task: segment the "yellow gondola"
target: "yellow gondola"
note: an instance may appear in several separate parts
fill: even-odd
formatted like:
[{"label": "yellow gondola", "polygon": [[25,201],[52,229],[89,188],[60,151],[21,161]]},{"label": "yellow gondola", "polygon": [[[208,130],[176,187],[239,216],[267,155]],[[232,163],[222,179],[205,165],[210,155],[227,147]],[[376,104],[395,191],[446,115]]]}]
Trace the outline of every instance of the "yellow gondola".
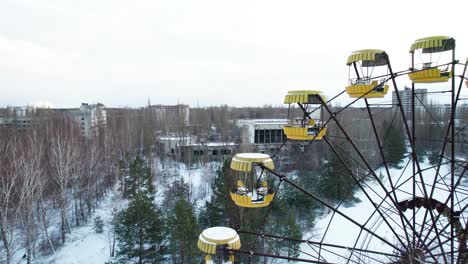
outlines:
[{"label": "yellow gondola", "polygon": [[[274,169],[274,164],[269,155],[261,153],[241,153],[234,156],[231,161],[230,167],[237,175],[238,179],[235,186],[230,193],[230,195],[235,204],[241,207],[252,208],[258,208],[268,206],[273,199],[275,194],[270,187],[269,189],[268,182],[264,179],[257,178],[255,164],[257,163],[261,164],[270,169]],[[260,176],[264,177],[268,175],[268,173],[264,172]]]},{"label": "yellow gondola", "polygon": [[[453,50],[456,41],[453,38],[445,36],[434,36],[432,37],[422,38],[417,40],[411,45],[410,52],[413,58],[413,61],[419,58],[414,56],[415,51],[420,51],[421,55],[421,61],[417,63],[418,67],[412,66],[412,72],[408,76],[413,83],[435,83],[446,82],[453,76],[453,72],[449,70],[450,66],[446,63],[442,66],[438,66],[437,63],[432,61],[432,54],[436,53],[440,53]],[[437,60],[441,59],[441,55],[437,55]]]},{"label": "yellow gondola", "polygon": [[[307,113],[309,106],[317,105],[315,108],[320,107],[326,102],[326,98],[321,91],[313,90],[297,90],[295,91],[289,91],[284,100],[284,104],[298,104],[303,112],[303,116],[299,118],[293,118],[288,115],[288,125],[283,126],[284,133],[289,140],[321,140],[326,133],[327,129],[321,125],[321,118],[323,109],[317,112],[321,117],[316,119],[310,117],[310,113]],[[311,112],[317,110],[312,108]]]},{"label": "yellow gondola", "polygon": [[[348,67],[352,64],[357,78],[350,78],[349,82],[350,84],[346,87],[346,91],[351,98],[383,98],[388,92],[389,86],[385,83],[386,79],[385,78],[380,81],[374,80],[371,75],[373,70],[369,73],[368,69],[365,74],[363,68],[370,68],[387,65],[388,63],[385,52],[383,50],[375,49],[365,49],[353,52],[348,58],[347,63]],[[350,76],[352,71],[350,66]],[[361,72],[358,71],[360,67]]]},{"label": "yellow gondola", "polygon": [[200,234],[197,243],[197,247],[203,252],[208,254],[205,257],[205,264],[213,264],[215,263],[210,255],[216,255],[216,259],[221,263],[229,264],[233,264],[235,259],[233,255],[229,253],[229,249],[238,250],[241,246],[240,237],[234,229],[226,227],[213,227],[206,229]]}]

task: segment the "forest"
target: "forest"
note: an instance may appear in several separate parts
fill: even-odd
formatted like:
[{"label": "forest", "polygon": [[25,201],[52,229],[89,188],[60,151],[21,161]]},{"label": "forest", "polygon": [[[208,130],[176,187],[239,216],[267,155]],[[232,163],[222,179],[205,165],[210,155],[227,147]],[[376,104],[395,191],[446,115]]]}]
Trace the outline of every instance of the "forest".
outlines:
[{"label": "forest", "polygon": [[[202,229],[213,226],[227,226],[241,228],[246,232],[241,237],[246,251],[254,238],[247,231],[273,232],[284,236],[301,239],[304,231],[313,229],[315,218],[326,212],[322,206],[288,186],[283,185],[271,208],[250,209],[236,207],[229,197],[229,190],[235,184],[229,166],[230,156],[225,156],[223,160],[217,161],[214,176],[207,181],[209,187],[201,204],[195,201],[193,188],[179,175],[168,173],[166,169],[172,161],[161,155],[155,144],[156,137],[163,135],[191,135],[206,141],[241,141],[234,120],[246,118],[287,118],[287,109],[283,107],[267,106],[255,108],[235,108],[227,106],[190,109],[190,126],[169,127],[163,122],[157,121],[147,107],[140,108],[108,109],[107,124],[99,129],[99,135],[95,137],[83,137],[75,123],[61,113],[39,112],[33,117],[35,125],[27,129],[0,128],[0,262],[11,264],[23,259],[24,263],[36,263],[39,256],[52,255],[67,242],[75,227],[92,222],[96,232],[109,232],[109,263],[200,263],[203,257],[196,247],[196,241]],[[349,175],[350,170],[363,181],[367,180],[364,165],[332,121],[328,126],[332,149],[318,143],[308,145],[292,142],[273,155],[277,155],[278,170],[284,173],[307,191],[315,193],[331,203],[346,202],[349,206],[360,201],[353,196],[357,182]],[[358,138],[357,143],[372,167],[379,168],[382,164],[377,151],[383,151],[390,165],[397,168],[408,154],[407,143],[401,120],[389,108],[374,108],[374,114],[379,117],[376,125],[382,150],[378,145],[369,120],[363,117],[368,114],[362,109],[349,107],[338,117],[353,138]],[[431,162],[437,162],[436,142],[424,140],[442,136],[444,131],[431,121],[435,118],[418,112],[421,124],[415,137],[419,140],[418,156]],[[124,206],[116,207],[111,221],[105,222],[98,217],[92,217],[104,198],[115,191]],[[263,240],[255,244],[259,249],[294,257],[298,256],[298,243],[281,241],[269,246]],[[188,167],[202,167],[207,165],[201,160]],[[249,151],[249,146],[240,144],[241,151]],[[269,214],[268,224],[262,224],[265,214]],[[446,116],[442,114],[435,119],[446,120]],[[155,160],[164,164],[157,168]],[[342,111],[337,105],[333,111]]]}]

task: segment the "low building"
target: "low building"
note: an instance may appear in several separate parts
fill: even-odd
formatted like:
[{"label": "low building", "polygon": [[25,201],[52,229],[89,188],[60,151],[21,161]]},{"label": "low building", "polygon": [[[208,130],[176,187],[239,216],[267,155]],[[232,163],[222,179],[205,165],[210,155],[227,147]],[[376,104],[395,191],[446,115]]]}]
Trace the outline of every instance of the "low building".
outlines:
[{"label": "low building", "polygon": [[252,151],[266,152],[268,153],[276,151],[287,139],[283,131],[283,126],[288,124],[288,119],[241,119],[236,121],[236,125],[240,131],[240,141],[241,145],[245,145],[249,146]]},{"label": "low building", "polygon": [[167,136],[169,137],[159,137],[157,140],[158,149],[160,153],[160,155],[167,155],[172,156],[178,158],[180,155],[180,151],[179,146],[184,145],[190,144],[194,144],[197,140],[193,137],[180,137],[172,136],[174,137]]},{"label": "low building", "polygon": [[239,146],[240,145],[233,142],[211,142],[207,143],[194,143],[182,145],[179,146],[180,152],[180,159],[185,162],[192,163],[198,161],[202,161],[221,160],[236,153]]},{"label": "low building", "polygon": [[189,163],[200,160],[204,161],[208,161],[216,159],[221,159],[229,155],[232,155],[237,149],[239,145],[233,142],[197,142],[194,137],[161,137],[157,139],[158,150],[160,155],[168,156],[174,159],[184,161]]}]

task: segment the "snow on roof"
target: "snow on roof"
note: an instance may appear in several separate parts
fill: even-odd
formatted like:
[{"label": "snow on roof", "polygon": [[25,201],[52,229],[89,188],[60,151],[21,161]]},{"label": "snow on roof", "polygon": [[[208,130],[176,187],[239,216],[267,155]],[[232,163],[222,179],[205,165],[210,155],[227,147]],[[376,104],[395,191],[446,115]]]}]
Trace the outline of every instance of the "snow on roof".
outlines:
[{"label": "snow on roof", "polygon": [[190,140],[194,140],[194,138],[192,137],[161,137],[158,139],[162,140],[175,141],[181,140],[179,141]]},{"label": "snow on roof", "polygon": [[206,143],[205,145],[210,146],[233,146],[237,145],[236,143],[232,142],[208,142],[210,143]]},{"label": "snow on roof", "polygon": [[270,158],[271,157],[267,154],[261,153],[238,153],[240,154],[236,154],[236,158],[237,157],[241,159],[249,159],[247,160],[254,159],[265,159],[265,160]]},{"label": "snow on roof", "polygon": [[223,146],[236,146],[237,144],[233,142],[210,142],[206,143],[192,143],[180,144],[180,146],[206,146],[210,147]]},{"label": "snow on roof", "polygon": [[206,229],[202,232],[202,235],[208,239],[215,241],[219,241],[228,240],[230,241],[236,238],[237,238],[237,233],[234,229],[227,227],[223,227],[217,226],[219,227],[213,227]]},{"label": "snow on roof", "polygon": [[237,125],[252,124],[262,124],[267,125],[284,124],[288,122],[288,120],[286,119],[240,119],[236,121]]}]

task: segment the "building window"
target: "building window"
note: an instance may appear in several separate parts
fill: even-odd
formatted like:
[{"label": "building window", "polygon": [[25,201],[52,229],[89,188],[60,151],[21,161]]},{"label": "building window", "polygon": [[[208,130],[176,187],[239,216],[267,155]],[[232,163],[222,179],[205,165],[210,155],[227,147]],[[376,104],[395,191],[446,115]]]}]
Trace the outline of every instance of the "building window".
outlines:
[{"label": "building window", "polygon": [[265,143],[265,130],[260,130],[259,133],[259,143]]},{"label": "building window", "polygon": [[271,140],[271,132],[273,131],[269,130],[265,130],[265,134],[264,143],[272,143]]},{"label": "building window", "polygon": [[279,143],[283,143],[286,138],[282,129],[272,129],[270,130],[255,130],[254,139],[254,143],[259,144]]}]

